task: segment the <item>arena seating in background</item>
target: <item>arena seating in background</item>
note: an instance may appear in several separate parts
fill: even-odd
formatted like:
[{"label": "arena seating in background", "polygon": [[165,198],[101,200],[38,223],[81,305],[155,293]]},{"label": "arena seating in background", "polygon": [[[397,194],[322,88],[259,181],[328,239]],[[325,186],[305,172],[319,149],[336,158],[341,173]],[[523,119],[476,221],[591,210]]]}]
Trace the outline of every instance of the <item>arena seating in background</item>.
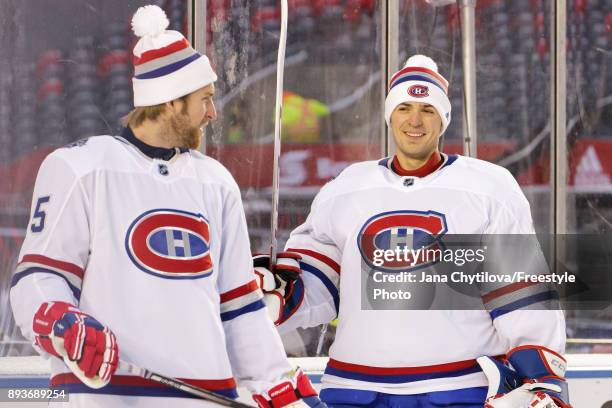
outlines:
[{"label": "arena seating in background", "polygon": [[71,63],[68,66],[67,108],[68,116],[68,128],[71,132],[71,139],[75,140],[90,135],[104,133],[106,120],[101,109],[100,97],[103,91],[102,82],[96,71],[96,58],[95,49],[96,41],[93,36],[77,36],[75,40],[74,48],[69,51],[68,58]]},{"label": "arena seating in background", "polygon": [[11,125],[13,105],[9,89],[8,79],[3,76],[0,80],[0,144],[5,148],[0,150],[0,161],[7,162],[12,156],[12,151],[11,146],[13,142],[12,137]]},{"label": "arena seating in background", "polygon": [[132,54],[128,51],[131,47],[133,43],[129,31],[129,26],[124,24],[115,23],[107,27],[102,48],[104,52],[97,64],[97,73],[103,82],[102,105],[104,115],[108,120],[109,129],[108,132],[116,134],[120,128],[120,118],[130,111],[132,106],[131,78],[133,73],[131,64]]},{"label": "arena seating in background", "polygon": [[[0,101],[7,101],[0,110],[0,130],[4,138],[12,129],[20,137],[7,157],[15,157],[39,144],[59,145],[88,135],[116,132],[120,125],[120,118],[131,109],[131,50],[134,40],[127,24],[111,23],[101,32],[76,36],[68,49],[50,49],[41,53],[34,67],[24,67],[19,77],[0,85]],[[548,119],[550,82],[549,65],[549,3],[543,0],[481,0],[477,7],[478,114],[479,136],[482,140],[510,139],[524,145],[546,125]],[[611,93],[612,67],[608,61],[612,36],[612,10],[605,0],[572,0],[568,7],[568,116],[591,112],[581,116],[586,123],[580,130],[593,132],[589,136],[612,136],[612,115],[609,107],[597,116],[595,102]],[[219,88],[232,88],[236,69],[256,71],[276,59],[280,12],[277,0],[266,0],[244,3],[225,0],[209,0],[207,9],[209,51],[220,75]],[[375,54],[359,48],[363,40],[376,34],[376,6],[373,0],[289,0],[289,49],[309,49],[324,55],[325,64],[344,63],[351,58],[370,58],[369,64],[376,66]],[[456,6],[448,6],[436,11],[423,0],[400,2],[402,50],[405,55],[417,52],[428,53],[438,61],[442,72],[451,80],[451,94],[454,116],[446,138],[459,138],[462,132],[463,97],[459,14]],[[167,12],[171,29],[187,31],[187,8],[181,0],[155,0]],[[225,54],[228,48],[236,50],[236,61]],[[418,22],[418,32],[409,23],[414,16]],[[316,64],[318,60],[313,58],[302,65]],[[350,114],[350,107],[338,117]],[[329,134],[329,141],[336,140],[336,135]],[[305,95],[312,97],[323,99],[321,95]]]}]

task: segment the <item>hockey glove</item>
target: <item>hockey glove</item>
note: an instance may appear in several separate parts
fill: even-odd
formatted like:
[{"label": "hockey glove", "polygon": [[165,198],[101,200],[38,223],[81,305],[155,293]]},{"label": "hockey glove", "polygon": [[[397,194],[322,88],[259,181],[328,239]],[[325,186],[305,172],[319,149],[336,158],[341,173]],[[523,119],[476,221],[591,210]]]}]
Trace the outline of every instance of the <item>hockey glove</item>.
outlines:
[{"label": "hockey glove", "polygon": [[289,252],[282,252],[278,254],[276,263],[273,267],[273,271],[270,270],[270,255],[253,255],[253,263],[260,287],[264,293],[264,298],[270,318],[277,324],[282,323],[284,314],[286,314],[288,306],[292,308],[291,304],[301,302],[301,297],[296,300],[294,293],[296,285],[299,281],[301,272],[299,262],[301,255]]},{"label": "hockey glove", "polygon": [[[512,349],[507,355],[511,368],[487,357],[480,357],[478,361],[490,382],[488,396],[491,401],[499,399],[506,395],[525,395],[525,399],[530,395],[538,395],[540,399],[534,400],[541,404],[535,407],[552,407],[571,408],[569,401],[568,388],[565,379],[566,362],[564,358],[555,352],[544,347],[527,345]],[[502,407],[506,405],[490,405],[494,407]],[[554,401],[554,405],[550,405],[550,401]]]},{"label": "hockey glove", "polygon": [[296,408],[300,407],[307,408],[326,408],[326,406],[318,397],[317,393],[311,384],[308,378],[299,367],[294,376],[290,379],[284,381],[276,385],[266,392],[261,394],[254,394],[253,397],[259,408],[277,408],[286,407]]},{"label": "hockey glove", "polygon": [[489,386],[484,408],[560,408],[545,391],[554,392],[558,392],[562,389],[558,385],[543,383],[526,383],[524,384],[519,374],[513,369],[494,359],[485,356],[477,359],[489,382]]},{"label": "hockey glove", "polygon": [[73,305],[63,302],[45,302],[40,306],[33,319],[33,327],[36,345],[51,354],[62,359],[69,368],[83,383],[92,388],[100,388],[106,385],[117,368],[119,355],[116,338],[109,328],[104,326],[92,317],[82,312]]}]

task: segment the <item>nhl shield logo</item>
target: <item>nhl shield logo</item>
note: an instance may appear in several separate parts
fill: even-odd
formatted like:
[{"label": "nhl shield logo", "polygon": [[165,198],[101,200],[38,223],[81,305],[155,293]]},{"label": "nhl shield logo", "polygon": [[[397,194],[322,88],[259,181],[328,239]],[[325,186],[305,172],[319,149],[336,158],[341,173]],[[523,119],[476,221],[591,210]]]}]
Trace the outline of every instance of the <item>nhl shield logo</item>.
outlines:
[{"label": "nhl shield logo", "polygon": [[429,95],[429,90],[427,86],[423,85],[412,85],[412,86],[408,88],[408,94],[413,97],[417,98],[421,98],[428,97]]},{"label": "nhl shield logo", "polygon": [[[433,211],[413,211],[403,210],[387,212],[375,215],[366,221],[362,227],[357,237],[359,250],[363,260],[370,268],[387,272],[395,272],[419,269],[436,263],[439,259],[434,259],[426,255],[437,252],[428,250],[443,250],[444,246],[441,239],[447,233],[447,226],[444,214]],[[385,259],[381,251],[392,251],[401,255],[390,257]]]},{"label": "nhl shield logo", "polygon": [[152,275],[169,279],[196,279],[206,277],[212,274],[213,263],[210,253],[210,236],[209,225],[206,219],[201,215],[173,209],[156,209],[145,212],[136,218],[127,231],[125,245],[128,255],[134,264],[141,270]]}]

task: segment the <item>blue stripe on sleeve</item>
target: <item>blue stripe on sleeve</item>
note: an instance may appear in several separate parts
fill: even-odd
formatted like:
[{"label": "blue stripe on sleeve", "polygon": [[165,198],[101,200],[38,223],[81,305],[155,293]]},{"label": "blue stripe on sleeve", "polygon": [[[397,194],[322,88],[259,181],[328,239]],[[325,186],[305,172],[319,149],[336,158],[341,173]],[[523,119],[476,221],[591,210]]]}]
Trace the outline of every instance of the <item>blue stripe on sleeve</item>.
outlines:
[{"label": "blue stripe on sleeve", "polygon": [[221,314],[221,321],[228,321],[233,319],[243,314],[255,311],[260,309],[265,308],[265,304],[261,298],[257,300],[238,309],[222,313]]},{"label": "blue stripe on sleeve", "polygon": [[493,320],[503,315],[530,305],[536,303],[548,300],[559,299],[559,295],[557,291],[552,290],[550,291],[544,292],[517,300],[508,304],[495,309],[489,312],[490,315]]},{"label": "blue stripe on sleeve", "polygon": [[300,266],[303,271],[307,271],[311,273],[317,277],[322,282],[329,292],[333,299],[336,311],[337,314],[339,310],[339,295],[338,290],[334,284],[325,274],[315,267],[309,264],[304,262],[300,262]]},{"label": "blue stripe on sleeve", "polygon": [[70,282],[67,278],[58,272],[38,267],[29,268],[14,275],[11,281],[11,287],[13,287],[22,279],[32,274],[37,273],[45,273],[50,274],[61,277],[67,284],[76,299],[79,300],[81,295],[81,290],[72,284]]}]

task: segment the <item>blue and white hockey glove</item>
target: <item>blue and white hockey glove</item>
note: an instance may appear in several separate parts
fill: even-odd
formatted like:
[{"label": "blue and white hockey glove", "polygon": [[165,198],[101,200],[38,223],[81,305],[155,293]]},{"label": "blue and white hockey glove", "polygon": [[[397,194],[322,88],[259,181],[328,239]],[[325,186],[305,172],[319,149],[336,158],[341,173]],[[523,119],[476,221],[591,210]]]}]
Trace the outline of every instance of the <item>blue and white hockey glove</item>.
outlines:
[{"label": "blue and white hockey glove", "polygon": [[489,386],[485,408],[491,408],[571,408],[565,376],[566,362],[561,356],[553,351],[541,346],[522,346],[511,350],[507,356],[511,367],[489,357],[481,357],[477,360],[489,381]]},{"label": "blue and white hockey glove", "polygon": [[326,404],[321,401],[306,374],[305,375],[299,367],[292,378],[285,380],[274,386],[266,392],[261,394],[254,394],[253,397],[259,408],[326,408]]},{"label": "blue and white hockey glove", "polygon": [[288,252],[282,252],[277,255],[277,260],[271,271],[270,266],[270,256],[257,254],[253,256],[253,260],[255,272],[258,278],[258,283],[264,294],[264,298],[270,318],[278,325],[287,319],[299,306],[303,298],[303,285],[300,278],[301,270],[299,263],[301,257],[299,254]]},{"label": "blue and white hockey glove", "polygon": [[51,354],[62,359],[69,368],[83,383],[92,388],[101,388],[107,385],[117,368],[119,354],[116,338],[109,328],[103,325],[71,304],[63,302],[45,302],[40,306],[33,319],[33,330],[36,335],[35,339],[36,345]]}]

